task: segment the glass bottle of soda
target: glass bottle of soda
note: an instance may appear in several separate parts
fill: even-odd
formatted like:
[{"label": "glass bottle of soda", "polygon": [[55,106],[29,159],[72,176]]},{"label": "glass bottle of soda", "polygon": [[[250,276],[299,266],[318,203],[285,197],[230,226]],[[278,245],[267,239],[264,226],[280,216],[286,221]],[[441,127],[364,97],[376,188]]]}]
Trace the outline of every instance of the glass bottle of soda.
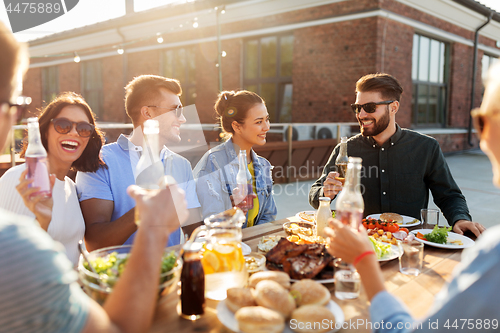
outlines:
[{"label": "glass bottle of soda", "polygon": [[[136,167],[136,184],[146,190],[156,190],[160,189],[164,174],[164,169],[163,164],[160,158],[159,137],[159,121],[150,119],[144,122],[143,127],[143,140],[141,156]],[[135,224],[140,225],[139,210],[135,209]]]},{"label": "glass bottle of soda", "polygon": [[336,218],[340,220],[344,224],[357,229],[361,223],[364,209],[364,203],[361,191],[361,185],[360,181],[362,164],[362,159],[358,157],[349,157],[349,160],[344,188],[337,198],[336,201]]},{"label": "glass bottle of soda", "polygon": [[315,219],[316,221],[316,235],[319,236],[324,237],[323,232],[323,231],[328,225],[328,220],[332,217],[332,213],[330,207],[330,205],[331,199],[327,197],[320,197],[319,200],[320,205],[316,213]]},{"label": "glass bottle of soda", "polygon": [[39,128],[38,118],[34,117],[28,119],[28,146],[25,153],[25,159],[28,170],[27,179],[35,179],[28,187],[38,187],[41,189],[35,194],[41,194],[47,197],[52,197],[47,160],[47,153],[42,143]]},{"label": "glass bottle of soda", "polygon": [[335,162],[337,171],[339,174],[339,176],[335,178],[340,181],[344,184],[347,171],[347,166],[349,161],[347,153],[347,137],[342,137],[339,149],[339,153],[337,157]]},{"label": "glass bottle of soda", "polygon": [[236,206],[240,208],[244,211],[250,211],[253,207],[253,198],[251,195],[253,191],[251,183],[252,178],[248,169],[247,162],[247,155],[245,150],[240,150],[239,157],[239,169],[236,178],[237,185],[238,191],[238,195],[234,199]]},{"label": "glass bottle of soda", "polygon": [[201,251],[203,244],[199,242],[187,242],[183,247],[183,265],[181,275],[181,316],[186,319],[193,320],[197,320],[204,314],[205,300],[205,276],[201,260]]},{"label": "glass bottle of soda", "polygon": [[142,153],[136,167],[136,184],[146,189],[156,189],[160,188],[160,181],[164,174],[163,164],[160,159],[159,136],[159,121],[150,119],[145,121],[143,127],[143,135]]}]

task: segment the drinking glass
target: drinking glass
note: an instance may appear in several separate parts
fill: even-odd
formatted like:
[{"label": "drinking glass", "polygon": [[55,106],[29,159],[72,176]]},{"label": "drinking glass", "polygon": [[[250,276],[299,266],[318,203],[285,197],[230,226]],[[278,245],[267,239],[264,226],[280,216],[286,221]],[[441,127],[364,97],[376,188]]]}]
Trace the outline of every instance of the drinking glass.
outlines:
[{"label": "drinking glass", "polygon": [[423,225],[423,229],[433,229],[435,225],[439,226],[439,210],[435,209],[421,209],[421,218]]},{"label": "drinking glass", "polygon": [[351,299],[355,299],[359,297],[360,291],[361,282],[359,273],[355,270],[340,270],[335,273],[335,297],[342,300]]},{"label": "drinking glass", "polygon": [[417,276],[422,271],[423,261],[423,252],[424,244],[420,242],[414,240],[412,241],[402,241],[398,243],[400,250],[401,255],[399,259],[400,272],[407,275],[412,275]]}]

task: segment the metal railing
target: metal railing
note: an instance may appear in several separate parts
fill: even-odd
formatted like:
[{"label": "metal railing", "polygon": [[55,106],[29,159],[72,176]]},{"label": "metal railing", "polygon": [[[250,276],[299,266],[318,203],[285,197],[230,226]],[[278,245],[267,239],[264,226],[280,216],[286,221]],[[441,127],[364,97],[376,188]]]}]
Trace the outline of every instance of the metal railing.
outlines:
[{"label": "metal railing", "polygon": [[[271,124],[270,133],[275,133],[282,134],[288,143],[288,170],[292,165],[292,158],[293,128],[300,126],[315,126],[319,127],[324,126],[334,126],[336,129],[336,136],[337,142],[340,142],[340,138],[342,134],[342,128],[346,126],[358,126],[358,122],[346,122],[342,123],[281,123]],[[11,165],[15,166],[16,161],[15,160],[15,130],[26,130],[28,125],[13,125],[11,132],[11,141],[10,145]],[[220,129],[218,124],[184,124],[181,129],[188,130],[199,130],[201,125],[201,129],[205,131],[219,131]],[[133,129],[133,124],[117,123],[98,123],[98,127],[101,129]]]}]

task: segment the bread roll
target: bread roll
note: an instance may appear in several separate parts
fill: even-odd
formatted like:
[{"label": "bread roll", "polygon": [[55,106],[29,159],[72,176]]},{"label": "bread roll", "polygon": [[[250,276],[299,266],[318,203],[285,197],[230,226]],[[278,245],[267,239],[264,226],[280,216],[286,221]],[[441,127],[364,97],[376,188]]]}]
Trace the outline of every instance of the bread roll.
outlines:
[{"label": "bread roll", "polygon": [[257,305],[253,296],[252,289],[248,288],[231,288],[227,290],[226,306],[233,312],[237,312],[236,311],[243,307],[251,306],[255,306]]},{"label": "bread roll", "polygon": [[235,314],[235,318],[238,322],[239,328],[240,331],[246,333],[280,333],[284,330],[285,324],[285,320],[282,315],[270,309],[259,306],[253,306],[249,307],[244,307],[238,310]]},{"label": "bread roll", "polygon": [[384,221],[385,222],[390,222],[403,223],[403,218],[400,214],[394,213],[384,213],[380,215],[380,220]]},{"label": "bread roll", "polygon": [[310,279],[304,279],[295,283],[291,286],[290,293],[294,298],[297,306],[300,306],[309,304],[326,305],[329,301],[331,299],[331,295],[329,291],[326,287],[319,283]]},{"label": "bread roll", "polygon": [[285,288],[288,289],[290,288],[290,278],[288,274],[283,272],[275,271],[261,271],[263,272],[258,272],[250,276],[248,284],[249,284],[249,287],[254,288],[261,281],[266,280],[270,280],[274,281],[278,283]]},{"label": "bread roll", "polygon": [[282,314],[286,318],[290,316],[291,312],[295,309],[296,305],[293,297],[289,294],[288,290],[284,288],[278,283],[274,281],[270,280],[261,281],[256,285],[254,294],[255,300],[257,304],[276,311]]},{"label": "bread roll", "polygon": [[332,312],[326,307],[319,305],[304,305],[293,311],[290,320],[290,327],[294,332],[301,333],[318,333],[327,332],[335,328],[336,319]]}]

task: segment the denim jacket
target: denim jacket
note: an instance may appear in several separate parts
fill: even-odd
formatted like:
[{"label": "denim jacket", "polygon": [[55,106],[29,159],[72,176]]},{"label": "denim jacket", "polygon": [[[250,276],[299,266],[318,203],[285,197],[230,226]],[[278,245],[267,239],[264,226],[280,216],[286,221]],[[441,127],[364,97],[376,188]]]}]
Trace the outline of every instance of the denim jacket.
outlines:
[{"label": "denim jacket", "polygon": [[[239,169],[238,156],[235,151],[232,139],[213,148],[206,153],[196,165],[193,172],[196,184],[196,189],[201,206],[203,219],[213,214],[219,213],[232,207],[228,191],[228,187],[226,183],[229,183],[229,188],[233,190],[236,186],[236,176]],[[273,184],[271,171],[272,167],[268,160],[258,155],[252,150],[251,150],[256,182],[256,191],[259,202],[259,211],[255,221],[254,225],[265,223],[275,220],[277,210],[273,195],[272,186]],[[246,223],[242,227],[246,227]]]}]

